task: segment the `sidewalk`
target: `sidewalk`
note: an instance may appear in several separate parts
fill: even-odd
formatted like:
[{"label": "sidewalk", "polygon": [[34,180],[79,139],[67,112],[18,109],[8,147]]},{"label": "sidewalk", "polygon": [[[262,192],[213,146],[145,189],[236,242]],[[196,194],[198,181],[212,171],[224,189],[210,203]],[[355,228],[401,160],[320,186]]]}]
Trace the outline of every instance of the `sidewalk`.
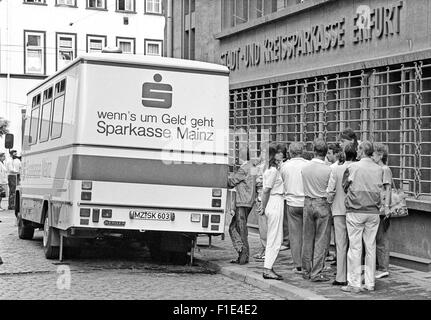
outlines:
[{"label": "sidewalk", "polygon": [[431,300],[431,273],[427,273],[390,265],[390,277],[376,280],[376,291],[356,294],[342,292],[339,286],[332,286],[332,282],[335,278],[336,267],[327,262],[326,267],[330,269],[326,273],[332,280],[324,283],[315,283],[303,279],[301,275],[296,274],[292,271],[293,267],[290,250],[281,251],[274,266],[275,271],[283,276],[284,281],[268,280],[262,278],[263,262],[256,262],[252,257],[260,248],[259,238],[257,234],[249,231],[249,242],[251,255],[249,264],[241,266],[229,263],[232,259],[236,260],[237,256],[227,231],[225,239],[221,241],[221,237],[212,238],[212,244],[209,248],[209,239],[204,236],[198,238],[198,247],[195,257],[201,260],[211,268],[224,275],[230,277],[271,292],[289,300],[416,300]]}]

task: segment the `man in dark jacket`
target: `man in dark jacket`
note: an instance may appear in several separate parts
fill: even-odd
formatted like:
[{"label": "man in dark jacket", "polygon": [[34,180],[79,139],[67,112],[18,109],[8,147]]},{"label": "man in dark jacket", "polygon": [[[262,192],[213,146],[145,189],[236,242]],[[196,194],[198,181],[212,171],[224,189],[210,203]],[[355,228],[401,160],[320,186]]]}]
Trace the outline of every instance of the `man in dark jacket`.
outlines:
[{"label": "man in dark jacket", "polygon": [[228,177],[228,181],[229,187],[236,189],[236,210],[229,227],[229,233],[233,243],[233,245],[239,256],[237,260],[233,260],[232,263],[246,264],[249,260],[249,252],[248,235],[247,222],[248,216],[256,200],[256,179],[258,171],[256,167],[259,161],[258,159],[252,159],[242,164],[236,173]]}]

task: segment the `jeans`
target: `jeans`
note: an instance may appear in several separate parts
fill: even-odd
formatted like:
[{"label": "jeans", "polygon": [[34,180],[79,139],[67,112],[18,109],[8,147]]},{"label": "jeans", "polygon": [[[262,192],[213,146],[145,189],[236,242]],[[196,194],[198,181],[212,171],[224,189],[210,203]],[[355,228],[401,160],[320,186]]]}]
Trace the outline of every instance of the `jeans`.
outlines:
[{"label": "jeans", "polygon": [[17,183],[18,177],[17,175],[8,175],[9,196],[9,200],[8,209],[10,210],[14,210],[15,208],[15,196]]},{"label": "jeans", "polygon": [[377,266],[377,270],[385,272],[388,272],[389,266],[390,255],[389,236],[389,229],[384,232],[383,223],[384,219],[381,219],[379,225],[376,237],[376,250]]},{"label": "jeans", "polygon": [[265,214],[267,217],[268,224],[267,241],[265,253],[264,268],[272,269],[274,263],[278,255],[282,243],[283,235],[284,198],[280,195],[271,195],[269,199],[265,210]]},{"label": "jeans", "polygon": [[248,207],[237,207],[235,214],[232,218],[229,228],[229,233],[235,250],[239,253],[244,250],[248,258],[249,256],[248,231],[247,222],[248,216],[252,209]]},{"label": "jeans", "polygon": [[293,259],[294,267],[302,267],[302,256],[301,251],[302,253],[303,235],[303,215],[304,207],[296,207],[288,206],[288,221],[290,242],[292,259]]},{"label": "jeans", "polygon": [[337,272],[336,277],[336,281],[341,282],[347,282],[347,259],[348,241],[349,241],[347,233],[346,216],[339,215],[341,216],[335,216],[333,217],[335,233],[336,252]]},{"label": "jeans", "polygon": [[347,261],[347,280],[350,286],[360,288],[361,286],[361,280],[362,266],[361,262],[362,250],[362,241],[364,242],[365,248],[365,285],[368,287],[375,287],[376,248],[376,236],[380,220],[379,215],[375,214],[347,213],[346,218],[347,229],[349,238],[349,245]]},{"label": "jeans", "polygon": [[313,279],[321,273],[324,267],[324,262],[327,255],[330,233],[330,207],[325,198],[314,199],[306,197],[304,204],[303,234],[302,255],[302,267],[304,277]]},{"label": "jeans", "polygon": [[288,207],[286,201],[284,201],[283,222],[283,240],[282,245],[286,246],[290,246],[289,231],[288,220]]}]

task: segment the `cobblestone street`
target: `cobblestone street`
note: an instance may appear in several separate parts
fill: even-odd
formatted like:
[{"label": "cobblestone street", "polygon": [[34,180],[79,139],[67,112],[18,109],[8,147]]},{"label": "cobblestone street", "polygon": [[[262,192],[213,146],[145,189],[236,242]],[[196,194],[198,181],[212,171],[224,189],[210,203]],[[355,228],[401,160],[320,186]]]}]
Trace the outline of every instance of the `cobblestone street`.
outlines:
[{"label": "cobblestone street", "polygon": [[[45,259],[42,247],[42,235],[40,231],[36,232],[33,241],[26,241],[18,239],[14,217],[12,211],[0,212],[0,253],[3,263],[0,267],[0,300],[33,299],[120,299],[130,300],[141,299],[204,300],[223,300],[238,299],[251,300],[260,299],[269,300],[282,298],[252,286],[234,280],[219,274],[215,274],[210,269],[200,266],[186,266],[164,265],[152,263],[145,248],[133,243],[121,248],[96,246],[87,250],[79,257],[59,263],[59,261]],[[70,290],[67,277],[70,269]]]}]

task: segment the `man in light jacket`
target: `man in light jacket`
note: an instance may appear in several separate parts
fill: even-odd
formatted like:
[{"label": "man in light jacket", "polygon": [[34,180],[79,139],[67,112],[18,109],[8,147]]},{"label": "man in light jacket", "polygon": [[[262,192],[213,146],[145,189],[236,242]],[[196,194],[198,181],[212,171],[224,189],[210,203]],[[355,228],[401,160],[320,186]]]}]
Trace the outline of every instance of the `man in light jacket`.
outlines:
[{"label": "man in light jacket", "polygon": [[[364,141],[359,145],[358,154],[359,162],[355,162],[349,165],[343,178],[343,186],[347,194],[345,202],[346,208],[346,219],[349,241],[349,245],[347,267],[347,277],[348,285],[341,288],[343,291],[359,293],[362,290],[375,291],[376,245],[376,236],[380,221],[379,217],[381,202],[381,190],[383,183],[383,169],[371,159],[374,151],[372,143],[368,141]],[[361,263],[362,251],[362,241],[364,242],[366,250],[365,263],[365,286],[362,287],[361,277],[362,267]],[[387,202],[385,205],[385,211],[389,211],[389,206]]]}]

